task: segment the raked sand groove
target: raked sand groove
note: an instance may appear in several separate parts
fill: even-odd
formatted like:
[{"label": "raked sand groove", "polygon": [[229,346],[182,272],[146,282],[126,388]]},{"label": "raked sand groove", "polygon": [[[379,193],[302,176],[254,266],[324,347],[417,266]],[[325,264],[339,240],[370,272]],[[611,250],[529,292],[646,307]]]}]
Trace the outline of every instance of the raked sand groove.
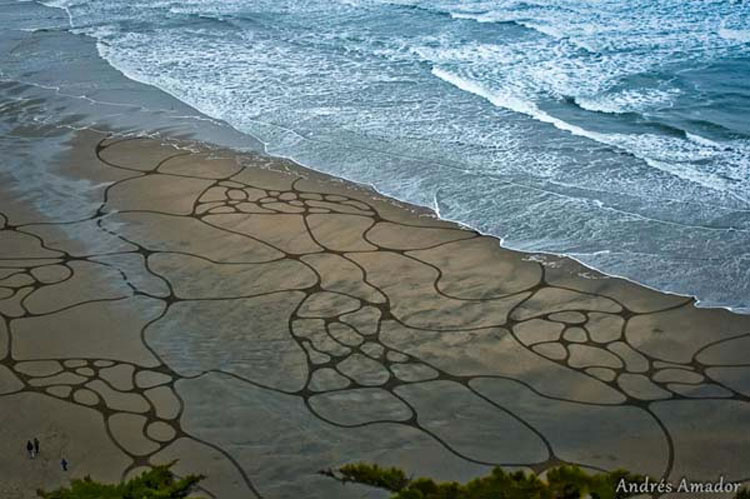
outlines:
[{"label": "raked sand groove", "polygon": [[[497,241],[283,161],[205,151],[191,152],[145,138],[110,139],[88,132],[79,140],[95,151],[90,178],[110,177],[99,208],[88,219],[17,225],[10,214],[0,215],[0,493],[1,497],[33,497],[36,486],[53,487],[76,475],[114,481],[154,464],[178,459],[177,473],[206,473],[203,493],[216,498],[279,497],[380,497],[381,493],[358,485],[343,485],[317,474],[318,470],[360,460],[403,466],[415,474],[465,480],[497,464],[541,471],[565,461],[600,470],[621,467],[658,477],[749,479],[750,443],[750,318],[721,310],[696,309],[688,298],[655,292],[625,281],[601,276],[562,258],[535,258],[500,248]],[[31,462],[24,455],[24,443],[35,435],[42,441],[42,456]],[[72,465],[67,476],[56,465],[63,455]]]}]

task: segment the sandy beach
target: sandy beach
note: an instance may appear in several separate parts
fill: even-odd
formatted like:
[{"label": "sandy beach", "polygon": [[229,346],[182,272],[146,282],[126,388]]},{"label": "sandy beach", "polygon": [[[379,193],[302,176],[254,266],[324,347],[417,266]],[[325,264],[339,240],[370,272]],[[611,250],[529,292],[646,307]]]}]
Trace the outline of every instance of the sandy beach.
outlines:
[{"label": "sandy beach", "polygon": [[[587,269],[567,258],[524,254],[500,248],[499,241],[436,218],[431,212],[384,198],[369,189],[307,170],[289,161],[135,137],[115,137],[86,130],[77,134],[55,171],[89,186],[74,217],[64,220],[35,210],[23,185],[0,186],[0,496],[8,499],[33,498],[37,487],[53,488],[82,475],[113,482],[154,464],[178,460],[176,472],[207,474],[201,493],[214,498],[383,497],[382,491],[338,483],[316,472],[361,459],[443,479],[467,480],[497,465],[540,471],[561,463],[574,463],[595,471],[622,468],[660,478],[749,480],[750,367],[745,354],[750,343],[750,317],[718,309],[698,309],[690,298],[664,294]],[[41,441],[41,453],[33,461],[26,456],[25,443],[35,436]],[[59,469],[62,456],[71,464],[68,473]]]}]

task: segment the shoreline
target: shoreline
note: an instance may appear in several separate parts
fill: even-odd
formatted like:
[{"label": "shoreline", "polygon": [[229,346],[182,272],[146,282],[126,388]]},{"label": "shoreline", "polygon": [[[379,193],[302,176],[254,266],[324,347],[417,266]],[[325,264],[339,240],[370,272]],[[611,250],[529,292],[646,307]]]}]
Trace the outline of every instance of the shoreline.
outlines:
[{"label": "shoreline", "polygon": [[[549,251],[534,251],[515,248],[511,246],[507,246],[502,238],[455,219],[444,217],[433,207],[413,203],[390,194],[379,191],[375,185],[360,182],[356,180],[328,173],[305,164],[290,156],[268,153],[269,144],[247,132],[240,131],[226,121],[216,120],[241,134],[248,136],[262,145],[263,149],[262,154],[273,160],[286,161],[290,162],[297,167],[348,185],[355,189],[359,189],[408,208],[415,211],[424,211],[423,215],[433,217],[438,220],[453,224],[463,229],[472,231],[482,236],[494,239],[500,247],[506,250],[526,255],[532,260],[543,262],[545,258],[569,260],[576,263],[586,271],[595,273],[594,279],[609,278],[621,280],[658,293],[689,299],[697,308],[725,310],[732,313],[743,315],[750,315],[750,309],[736,309],[729,306],[717,305],[701,305],[700,296],[676,292],[668,289],[661,289],[629,278],[625,276],[607,272],[590,265],[569,254]],[[221,146],[195,139],[195,143],[198,148],[203,147],[218,151],[227,150],[239,154],[247,154],[251,151]],[[167,136],[158,138],[170,144],[174,139]],[[145,85],[153,85],[134,79]],[[179,141],[175,141],[175,146],[179,148]]]},{"label": "shoreline", "polygon": [[290,161],[301,168],[337,179],[362,189],[369,190],[377,195],[405,205],[425,210],[439,220],[455,224],[460,227],[473,231],[480,235],[495,239],[500,247],[507,250],[527,255],[531,258],[538,257],[550,257],[569,260],[573,261],[588,271],[592,271],[599,275],[599,278],[608,278],[619,279],[656,292],[690,299],[696,307],[708,309],[720,309],[743,315],[750,315],[750,310],[736,309],[729,306],[715,305],[702,306],[700,298],[695,295],[685,294],[665,289],[660,289],[618,274],[610,273],[592,266],[566,253],[525,250],[505,245],[503,238],[464,223],[459,220],[441,216],[433,207],[415,204],[386,193],[380,192],[374,185],[359,182],[355,180],[339,176],[329,174],[302,163],[292,157],[280,155],[269,154],[266,149],[268,145],[256,137],[252,137],[263,144],[265,154],[269,157]]}]

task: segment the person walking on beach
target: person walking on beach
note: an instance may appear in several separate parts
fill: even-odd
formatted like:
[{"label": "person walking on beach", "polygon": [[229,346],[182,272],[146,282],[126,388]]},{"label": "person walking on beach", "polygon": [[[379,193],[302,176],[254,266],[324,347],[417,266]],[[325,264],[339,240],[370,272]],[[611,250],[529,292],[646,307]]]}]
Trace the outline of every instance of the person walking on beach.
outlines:
[{"label": "person walking on beach", "polygon": [[40,449],[39,440],[35,437],[33,440],[34,454],[36,455],[34,456],[39,455]]},{"label": "person walking on beach", "polygon": [[67,460],[63,457],[60,462],[61,467],[63,471],[67,471],[68,469],[68,464]]},{"label": "person walking on beach", "polygon": [[30,459],[33,459],[34,457],[34,447],[31,441],[27,441],[27,443],[26,448]]}]

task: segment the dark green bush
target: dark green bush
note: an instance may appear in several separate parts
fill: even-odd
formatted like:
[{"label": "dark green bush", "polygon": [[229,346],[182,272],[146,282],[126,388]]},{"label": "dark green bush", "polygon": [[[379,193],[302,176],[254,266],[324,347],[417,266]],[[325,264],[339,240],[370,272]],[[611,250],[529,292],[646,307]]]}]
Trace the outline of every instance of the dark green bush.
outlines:
[{"label": "dark green bush", "polygon": [[189,475],[181,479],[175,477],[170,468],[174,463],[166,465],[158,466],[144,472],[132,479],[118,484],[101,484],[88,477],[71,481],[70,487],[63,487],[50,492],[38,490],[37,495],[45,499],[185,499],[205,476],[199,475]]},{"label": "dark green bush", "polygon": [[382,468],[375,464],[358,463],[346,465],[339,469],[344,481],[354,481],[361,483],[396,492],[404,488],[410,481],[402,470],[394,467],[388,468]]}]

